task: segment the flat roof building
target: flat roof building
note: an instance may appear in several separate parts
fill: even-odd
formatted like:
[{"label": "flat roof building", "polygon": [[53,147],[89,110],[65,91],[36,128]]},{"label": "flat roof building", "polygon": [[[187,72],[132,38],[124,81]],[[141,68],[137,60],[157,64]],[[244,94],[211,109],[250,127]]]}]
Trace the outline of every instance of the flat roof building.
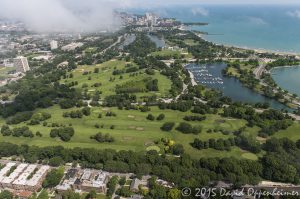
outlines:
[{"label": "flat roof building", "polygon": [[27,58],[22,56],[15,58],[14,61],[14,67],[16,67],[16,71],[19,72],[24,73],[30,70]]},{"label": "flat roof building", "polygon": [[16,165],[16,163],[7,163],[4,168],[1,169],[0,174],[0,181],[1,183],[2,179],[6,177],[6,175],[12,167]]},{"label": "flat roof building", "polygon": [[29,177],[31,176],[29,175],[32,175],[37,167],[37,165],[29,165],[25,170],[13,183],[14,188],[18,190],[23,189],[25,189],[26,182],[27,182]]},{"label": "flat roof building", "polygon": [[5,177],[0,181],[2,185],[2,187],[11,188],[12,188],[12,183],[24,170],[28,165],[29,164],[22,163],[18,165],[14,171],[13,169],[13,171],[10,175]]}]

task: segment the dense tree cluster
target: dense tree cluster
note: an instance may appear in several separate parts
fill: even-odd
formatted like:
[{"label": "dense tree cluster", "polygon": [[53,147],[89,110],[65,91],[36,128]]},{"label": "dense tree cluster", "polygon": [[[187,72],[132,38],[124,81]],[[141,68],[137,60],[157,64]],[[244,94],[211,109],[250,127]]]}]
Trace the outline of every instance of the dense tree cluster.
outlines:
[{"label": "dense tree cluster", "polygon": [[43,121],[47,120],[51,118],[51,114],[43,112],[39,113],[40,112],[33,114],[33,116],[31,118],[30,123],[29,121],[28,125],[35,125],[39,124]]},{"label": "dense tree cluster", "polygon": [[89,116],[91,113],[91,111],[89,107],[85,107],[80,110],[74,110],[69,112],[65,112],[63,113],[63,117],[78,118],[82,118],[84,116]]},{"label": "dense tree cluster", "polygon": [[60,182],[64,175],[64,171],[63,167],[56,169],[52,169],[47,175],[43,183],[43,187],[46,188],[52,188],[58,185]]},{"label": "dense tree cluster", "polygon": [[125,51],[129,52],[132,57],[145,57],[150,53],[156,50],[156,46],[155,43],[153,43],[147,35],[143,33],[139,34],[136,34],[136,38],[134,42],[124,48]]},{"label": "dense tree cluster", "polygon": [[34,137],[34,135],[30,129],[28,129],[30,128],[26,126],[20,127],[16,127],[11,130],[9,126],[7,125],[3,125],[1,128],[1,133],[3,136],[7,136],[22,137],[20,136],[25,137],[30,137],[30,138]]},{"label": "dense tree cluster", "polygon": [[186,121],[202,121],[206,119],[206,116],[190,115],[192,116],[184,116],[183,120],[184,119]]},{"label": "dense tree cluster", "polygon": [[234,104],[224,108],[224,111],[223,116],[227,117],[231,117],[248,120],[247,121],[249,126],[253,126],[255,125],[260,127],[261,128],[260,133],[260,135],[264,137],[270,135],[271,135],[280,130],[287,129],[293,123],[291,117],[286,114],[276,110],[271,109],[263,111],[262,113],[257,113],[254,108],[241,104],[236,103]]},{"label": "dense tree cluster", "polygon": [[67,142],[71,140],[70,139],[74,136],[75,132],[73,127],[60,127],[62,128],[57,128],[51,129],[50,133],[50,137],[54,138],[58,137],[63,141]]},{"label": "dense tree cluster", "polygon": [[95,140],[100,143],[109,142],[107,143],[114,142],[114,138],[108,134],[97,133],[97,134],[90,137],[90,138]]},{"label": "dense tree cluster", "polygon": [[202,127],[198,125],[197,126],[193,126],[190,124],[185,122],[181,122],[177,128],[175,129],[185,134],[197,134],[201,133],[202,129]]},{"label": "dense tree cluster", "polygon": [[229,151],[230,150],[232,146],[238,146],[243,149],[254,153],[258,153],[261,151],[261,147],[260,143],[253,138],[251,137],[242,136],[238,136],[234,138],[224,139],[221,138],[216,140],[212,138],[207,141],[203,141],[197,138],[196,137],[193,143],[191,143],[191,146],[200,150],[205,149],[212,148],[218,150],[225,150]]},{"label": "dense tree cluster", "polygon": [[7,124],[18,124],[22,122],[30,120],[33,114],[33,112],[20,112],[13,116],[8,118],[6,121]]},{"label": "dense tree cluster", "polygon": [[243,159],[239,160],[232,158],[205,158],[198,160],[192,160],[188,155],[183,154],[181,158],[175,159],[168,159],[153,151],[148,152],[147,154],[137,153],[130,151],[122,151],[118,152],[111,150],[81,149],[82,148],[66,149],[62,147],[47,147],[41,148],[33,146],[31,147],[24,145],[20,146],[8,143],[0,143],[0,157],[6,157],[16,155],[23,155],[26,161],[30,161],[34,159],[44,161],[59,156],[66,162],[77,161],[89,167],[99,168],[97,164],[102,164],[106,170],[114,172],[141,172],[144,174],[150,173],[172,182],[180,186],[191,186],[207,185],[208,181],[225,180],[237,184],[246,184],[244,183],[256,184],[262,178],[276,181],[289,182],[298,182],[300,170],[298,159],[300,144],[297,144],[287,139],[282,139],[278,140],[273,138],[266,142],[264,148],[267,152],[260,161],[253,161]]},{"label": "dense tree cluster", "polygon": [[281,58],[267,64],[267,68],[270,69],[274,67],[287,66],[299,65],[300,61],[294,58],[295,57],[290,57],[288,58],[284,58],[286,59]]}]

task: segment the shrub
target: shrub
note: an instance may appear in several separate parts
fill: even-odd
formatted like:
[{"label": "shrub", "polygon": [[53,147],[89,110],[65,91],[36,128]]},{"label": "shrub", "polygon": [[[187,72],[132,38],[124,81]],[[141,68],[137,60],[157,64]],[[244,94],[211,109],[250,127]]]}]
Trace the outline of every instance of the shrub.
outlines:
[{"label": "shrub", "polygon": [[166,122],[166,124],[165,122],[161,128],[161,130],[166,131],[171,131],[175,125],[175,123],[173,122]]}]

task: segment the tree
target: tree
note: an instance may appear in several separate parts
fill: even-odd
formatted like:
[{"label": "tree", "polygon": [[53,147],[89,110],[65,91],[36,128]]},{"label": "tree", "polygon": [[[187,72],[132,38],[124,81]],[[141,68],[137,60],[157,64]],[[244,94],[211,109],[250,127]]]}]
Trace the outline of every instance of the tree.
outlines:
[{"label": "tree", "polygon": [[154,121],[155,119],[155,118],[152,114],[148,114],[147,119],[151,121]]},{"label": "tree", "polygon": [[157,118],[158,121],[160,121],[164,119],[165,117],[165,115],[164,114],[160,114]]},{"label": "tree", "polygon": [[165,122],[161,128],[162,131],[171,131],[175,125],[175,123],[173,122],[166,122],[166,124]]},{"label": "tree", "polygon": [[95,190],[94,189],[90,191],[85,198],[86,199],[96,199],[97,198],[97,194]]},{"label": "tree", "polygon": [[121,177],[119,181],[119,183],[121,186],[125,185],[126,181],[126,177]]},{"label": "tree", "polygon": [[13,194],[10,192],[6,190],[5,190],[1,192],[0,195],[0,199],[13,199]]},{"label": "tree", "polygon": [[56,186],[60,183],[61,180],[64,175],[64,169],[65,168],[61,167],[57,169],[52,169],[47,175],[43,183],[43,187],[46,188],[52,188]]},{"label": "tree", "polygon": [[168,198],[171,199],[180,199],[181,197],[181,191],[175,188],[171,189],[170,189],[167,194]]},{"label": "tree", "polygon": [[56,156],[57,157],[54,157],[50,159],[49,160],[49,165],[55,167],[59,166],[63,164],[64,164],[64,160],[60,157]]},{"label": "tree", "polygon": [[114,176],[108,181],[107,186],[108,190],[107,192],[107,196],[112,196],[115,191],[117,183],[118,183],[118,176]]},{"label": "tree", "polygon": [[62,194],[62,199],[81,199],[80,194],[78,193],[73,192],[72,190],[69,190],[65,192]]}]

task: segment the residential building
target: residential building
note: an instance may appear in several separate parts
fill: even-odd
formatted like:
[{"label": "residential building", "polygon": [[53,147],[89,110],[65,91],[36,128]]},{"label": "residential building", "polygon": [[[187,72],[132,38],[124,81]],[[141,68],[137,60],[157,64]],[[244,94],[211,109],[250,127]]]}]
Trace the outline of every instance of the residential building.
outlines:
[{"label": "residential building", "polygon": [[2,186],[2,187],[7,188],[13,188],[13,184],[12,184],[15,179],[21,174],[28,165],[29,164],[20,163],[22,164],[20,164],[12,171],[13,172],[3,178],[0,182]]},{"label": "residential building", "polygon": [[27,58],[25,57],[20,56],[20,57],[15,58],[14,61],[14,67],[16,67],[16,71],[22,73],[24,73],[30,70]]}]

